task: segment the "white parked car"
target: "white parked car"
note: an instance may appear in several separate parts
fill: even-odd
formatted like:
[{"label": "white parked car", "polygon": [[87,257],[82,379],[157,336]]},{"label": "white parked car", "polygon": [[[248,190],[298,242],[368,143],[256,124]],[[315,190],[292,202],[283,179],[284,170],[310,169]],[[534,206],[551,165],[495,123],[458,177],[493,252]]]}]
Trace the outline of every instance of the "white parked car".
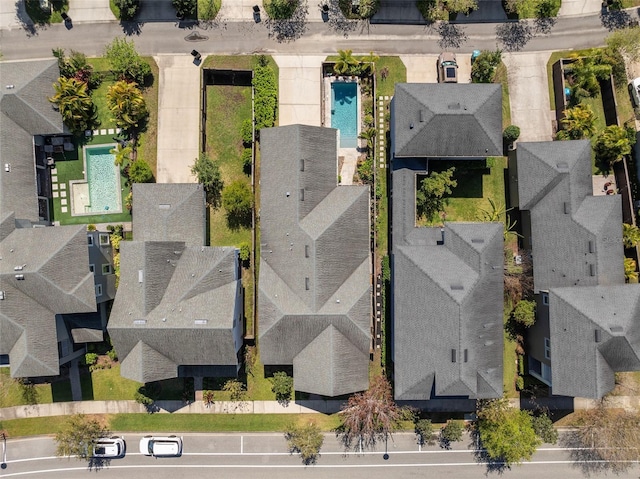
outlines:
[{"label": "white parked car", "polygon": [[630,91],[632,98],[634,106],[635,107],[640,107],[640,77],[633,79],[629,86]]},{"label": "white parked car", "polygon": [[126,450],[126,445],[122,437],[115,436],[108,438],[99,438],[93,448],[93,457],[98,458],[115,458],[124,457]]},{"label": "white parked car", "polygon": [[158,457],[170,457],[181,456],[183,445],[183,439],[174,435],[169,436],[145,436],[140,441],[140,453],[144,455]]}]

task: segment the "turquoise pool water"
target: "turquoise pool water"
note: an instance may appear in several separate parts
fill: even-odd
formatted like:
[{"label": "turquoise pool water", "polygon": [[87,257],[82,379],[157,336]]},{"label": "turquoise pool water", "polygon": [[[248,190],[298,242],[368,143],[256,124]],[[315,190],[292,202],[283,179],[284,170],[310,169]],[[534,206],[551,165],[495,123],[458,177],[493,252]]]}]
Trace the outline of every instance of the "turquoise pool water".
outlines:
[{"label": "turquoise pool water", "polygon": [[336,128],[340,130],[340,147],[345,148],[357,148],[358,123],[357,82],[331,82],[331,127]]},{"label": "turquoise pool water", "polygon": [[84,151],[85,159],[86,176],[89,189],[89,195],[90,205],[85,212],[99,213],[103,214],[108,213],[118,213],[122,211],[121,188],[119,168],[114,164],[115,156],[110,151],[116,145],[103,145],[92,147],[85,147]]}]

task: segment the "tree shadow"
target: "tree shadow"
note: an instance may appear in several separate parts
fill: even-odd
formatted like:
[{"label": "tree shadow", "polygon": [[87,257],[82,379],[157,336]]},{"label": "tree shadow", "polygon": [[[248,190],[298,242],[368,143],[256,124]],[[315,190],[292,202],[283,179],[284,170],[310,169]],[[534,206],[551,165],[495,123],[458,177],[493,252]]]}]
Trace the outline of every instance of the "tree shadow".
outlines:
[{"label": "tree shadow", "polygon": [[557,18],[553,17],[539,17],[534,20],[534,29],[536,34],[541,34],[545,35],[550,33],[550,32],[557,22]]},{"label": "tree shadow", "polygon": [[597,449],[586,447],[580,436],[578,431],[574,431],[570,430],[561,436],[559,442],[561,447],[568,448],[570,459],[574,462],[573,467],[580,469],[585,476],[589,476],[593,474],[597,474],[606,473],[610,468],[608,462],[604,461],[598,453]]},{"label": "tree shadow", "polygon": [[232,214],[228,212],[226,214],[226,219],[228,228],[233,231],[236,231],[242,228],[250,228],[252,223],[251,211],[247,213],[242,215],[236,214]]},{"label": "tree shadow", "polygon": [[145,23],[133,20],[128,21],[121,21],[120,23],[123,33],[127,36],[140,35],[142,32],[142,28]]},{"label": "tree shadow", "polygon": [[274,38],[279,43],[285,43],[294,41],[300,38],[307,30],[307,24],[308,6],[306,1],[302,1],[291,17],[287,19],[273,19],[269,18],[265,22],[268,32],[268,38]]},{"label": "tree shadow", "polygon": [[520,21],[508,22],[501,24],[496,27],[496,35],[498,40],[503,44],[503,48],[507,51],[518,51],[522,49],[534,35],[531,26],[527,20],[521,20]]},{"label": "tree shadow", "polygon": [[88,466],[87,466],[89,471],[98,471],[104,468],[109,466],[112,459],[95,457],[89,458]]},{"label": "tree shadow", "polygon": [[490,457],[485,449],[483,449],[480,441],[479,432],[475,427],[471,432],[472,443],[468,446],[473,448],[473,454],[477,463],[486,465],[486,476],[490,473],[496,473],[502,475],[506,471],[511,469],[509,465],[505,463],[505,461],[501,459],[495,459]]},{"label": "tree shadow", "polygon": [[322,9],[323,5],[327,5],[328,9],[326,13],[328,19],[326,22],[331,30],[341,34],[347,39],[350,33],[355,31],[360,21],[347,19],[342,12],[339,4],[339,0],[330,0],[327,2],[318,4],[318,8]]},{"label": "tree shadow", "polygon": [[440,36],[439,45],[442,49],[460,48],[463,44],[467,42],[468,38],[463,27],[458,25],[446,22],[442,22],[437,25],[436,30]]},{"label": "tree shadow", "polygon": [[630,26],[632,23],[632,19],[630,15],[625,11],[621,10],[610,10],[606,11],[602,11],[600,16],[602,25],[608,30],[612,31]]},{"label": "tree shadow", "polygon": [[34,36],[38,34],[38,29],[43,28],[48,25],[48,22],[40,24],[33,21],[26,11],[24,4],[24,0],[17,0],[15,3],[15,8],[16,16],[21,26],[27,33],[28,37]]}]

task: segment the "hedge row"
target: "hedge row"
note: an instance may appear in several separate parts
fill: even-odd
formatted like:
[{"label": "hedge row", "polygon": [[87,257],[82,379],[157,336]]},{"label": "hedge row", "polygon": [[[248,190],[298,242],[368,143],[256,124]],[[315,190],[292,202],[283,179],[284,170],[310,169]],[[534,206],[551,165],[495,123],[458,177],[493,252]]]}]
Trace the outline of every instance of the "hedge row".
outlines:
[{"label": "hedge row", "polygon": [[271,67],[267,66],[257,66],[254,71],[253,85],[255,92],[255,127],[258,132],[260,129],[274,126],[276,113],[277,101],[277,79],[275,73]]}]

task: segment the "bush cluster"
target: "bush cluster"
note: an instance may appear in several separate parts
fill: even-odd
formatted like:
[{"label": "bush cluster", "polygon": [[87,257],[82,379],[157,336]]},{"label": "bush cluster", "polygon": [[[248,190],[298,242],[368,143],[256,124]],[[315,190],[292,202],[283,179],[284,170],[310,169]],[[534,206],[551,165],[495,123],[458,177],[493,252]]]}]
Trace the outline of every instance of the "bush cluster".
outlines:
[{"label": "bush cluster", "polygon": [[258,132],[260,129],[274,126],[277,103],[277,80],[274,70],[268,65],[260,65],[255,68],[254,73],[253,84],[255,92],[255,119],[256,123],[255,127]]}]

